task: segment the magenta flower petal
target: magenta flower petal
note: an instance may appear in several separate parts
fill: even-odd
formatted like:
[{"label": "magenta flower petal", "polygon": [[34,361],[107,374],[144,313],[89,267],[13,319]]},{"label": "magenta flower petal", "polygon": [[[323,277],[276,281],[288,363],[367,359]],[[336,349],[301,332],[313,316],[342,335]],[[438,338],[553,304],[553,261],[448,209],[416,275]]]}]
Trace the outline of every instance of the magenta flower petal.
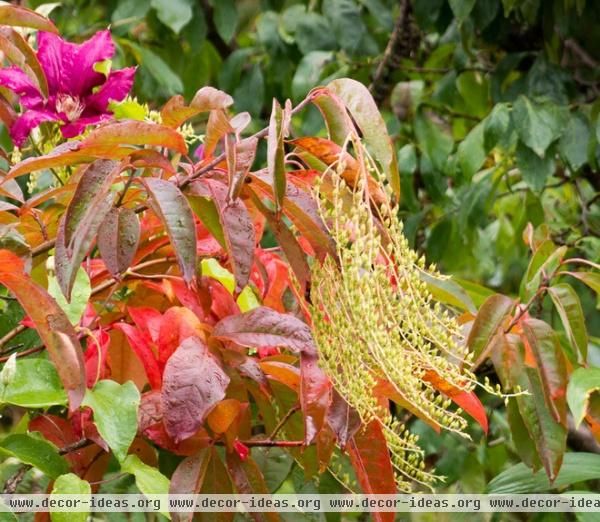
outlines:
[{"label": "magenta flower petal", "polygon": [[11,66],[0,70],[0,85],[7,88],[21,96],[20,103],[27,108],[37,108],[42,104],[43,98],[38,88],[26,73],[16,66]]},{"label": "magenta flower petal", "polygon": [[102,112],[107,111],[110,100],[120,102],[125,98],[133,86],[135,71],[135,67],[131,67],[120,70],[114,71],[110,73],[105,83],[101,86],[97,92],[87,97],[86,102],[87,109],[93,109]]},{"label": "magenta flower petal", "polygon": [[19,147],[25,142],[31,131],[42,123],[48,121],[60,121],[59,116],[50,111],[41,109],[43,110],[29,110],[15,120],[9,131],[11,137],[14,143]]},{"label": "magenta flower petal", "polygon": [[81,134],[82,134],[87,126],[97,124],[112,119],[112,115],[108,113],[84,117],[82,117],[61,127],[61,133],[66,138],[72,138]]},{"label": "magenta flower petal", "polygon": [[67,92],[66,87],[68,73],[70,72],[73,61],[73,57],[75,45],[65,41],[59,36],[52,33],[44,32],[38,32],[38,51],[37,56],[46,76],[50,93]]},{"label": "magenta flower petal", "polygon": [[74,50],[70,73],[68,71],[69,81],[69,92],[74,95],[79,96],[84,96],[89,95],[92,88],[101,84],[105,79],[104,75],[95,71],[93,66],[97,63],[112,58],[115,52],[115,47],[110,34],[109,30],[103,30],[98,32],[91,38],[80,45],[76,45]]}]

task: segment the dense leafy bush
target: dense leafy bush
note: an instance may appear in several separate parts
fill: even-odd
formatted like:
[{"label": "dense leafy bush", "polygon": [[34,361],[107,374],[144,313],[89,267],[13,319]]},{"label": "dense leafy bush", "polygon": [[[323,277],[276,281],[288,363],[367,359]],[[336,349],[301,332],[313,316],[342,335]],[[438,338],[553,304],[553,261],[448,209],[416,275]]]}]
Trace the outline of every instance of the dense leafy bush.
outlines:
[{"label": "dense leafy bush", "polygon": [[[389,492],[432,487],[439,491],[545,491],[598,480],[600,424],[600,346],[596,302],[600,286],[600,229],[597,35],[592,31],[600,16],[593,3],[480,0],[269,2],[124,1],[116,2],[66,2],[60,6],[0,7],[0,46],[6,62],[0,72],[5,171],[0,187],[0,283],[4,286],[0,378],[7,433],[0,446],[4,461],[5,491],[37,489],[127,491],[194,492]],[[36,466],[45,478],[27,473]]]}]

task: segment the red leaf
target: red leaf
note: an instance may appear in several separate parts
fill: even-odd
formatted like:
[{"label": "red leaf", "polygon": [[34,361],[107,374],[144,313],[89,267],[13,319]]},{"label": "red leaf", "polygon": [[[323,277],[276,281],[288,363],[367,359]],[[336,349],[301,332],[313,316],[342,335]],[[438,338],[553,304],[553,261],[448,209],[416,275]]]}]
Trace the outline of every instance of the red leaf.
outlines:
[{"label": "red leaf", "polygon": [[443,379],[433,370],[429,370],[425,372],[423,379],[429,382],[438,390],[446,395],[480,424],[486,434],[488,433],[488,422],[485,410],[479,399],[473,391],[466,391],[454,386]]},{"label": "red leaf", "polygon": [[160,327],[158,338],[158,360],[162,367],[185,339],[194,336],[198,336],[204,339],[204,330],[198,318],[192,311],[182,307],[173,307],[168,309],[162,317]]},{"label": "red leaf", "polygon": [[93,332],[94,337],[88,336],[88,345],[84,355],[86,370],[86,383],[88,388],[92,388],[97,381],[110,377],[110,367],[108,361],[108,349],[110,342],[110,335],[104,330],[100,329]]},{"label": "red leaf", "polygon": [[[379,420],[374,420],[355,434],[350,440],[347,447],[352,465],[364,494],[386,494],[391,495],[397,493],[395,479],[387,445]],[[373,512],[372,516],[378,522],[393,522],[395,516],[394,513],[377,513]]]},{"label": "red leaf", "polygon": [[277,346],[284,347],[296,352],[311,355],[316,355],[316,349],[312,337],[310,326],[293,316],[279,313],[266,307],[259,307],[245,313],[224,318],[214,328],[212,336],[221,340],[231,341],[243,346],[251,347],[270,346]]},{"label": "red leaf", "polygon": [[25,270],[25,265],[24,260],[11,251],[4,249],[0,249],[0,272],[9,273],[23,274]]},{"label": "red leaf", "polygon": [[163,316],[158,310],[150,307],[134,307],[128,306],[127,311],[146,341],[151,344],[158,344],[160,328]]},{"label": "red leaf", "polygon": [[131,347],[143,365],[149,383],[152,389],[160,389],[162,384],[161,370],[155,355],[148,344],[146,340],[143,336],[137,329],[130,325],[125,323],[114,323],[113,327],[124,333]]},{"label": "red leaf", "polygon": [[225,392],[230,380],[221,368],[217,359],[209,351],[205,343],[197,337],[191,337],[184,341],[170,358],[166,365],[163,379],[162,398],[165,426],[168,434],[178,442],[190,437],[198,430],[211,408],[225,396]]},{"label": "red leaf", "polygon": [[137,215],[133,210],[123,207],[111,209],[106,216],[99,229],[98,236],[98,248],[108,270],[116,279],[126,270],[131,266],[133,260],[139,244],[140,234],[140,223]]}]

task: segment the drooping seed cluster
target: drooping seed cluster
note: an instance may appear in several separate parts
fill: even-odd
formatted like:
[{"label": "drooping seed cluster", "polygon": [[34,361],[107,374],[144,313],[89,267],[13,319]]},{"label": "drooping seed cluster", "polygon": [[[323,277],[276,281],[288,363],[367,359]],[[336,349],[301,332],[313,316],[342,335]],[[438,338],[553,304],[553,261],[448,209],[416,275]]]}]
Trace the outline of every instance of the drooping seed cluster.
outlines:
[{"label": "drooping seed cluster", "polygon": [[377,206],[370,201],[366,176],[377,175],[374,163],[358,141],[353,146],[362,169],[353,187],[349,187],[342,177],[344,165],[339,164],[327,171],[316,186],[319,211],[337,246],[338,261],[330,257],[312,267],[311,312],[315,339],[320,351],[322,365],[337,389],[358,412],[365,423],[377,419],[381,422],[397,475],[398,489],[409,492],[414,481],[430,486],[437,478],[425,470],[417,438],[389,413],[388,398],[430,423],[464,435],[466,423],[459,410],[450,410],[450,400],[436,390],[432,383],[437,381],[464,390],[472,390],[475,379],[468,369],[471,365],[469,353],[462,338],[460,327],[454,316],[433,299],[422,274],[440,277],[433,268],[426,269],[422,259],[409,246],[387,188],[381,187],[388,195],[388,202]]}]

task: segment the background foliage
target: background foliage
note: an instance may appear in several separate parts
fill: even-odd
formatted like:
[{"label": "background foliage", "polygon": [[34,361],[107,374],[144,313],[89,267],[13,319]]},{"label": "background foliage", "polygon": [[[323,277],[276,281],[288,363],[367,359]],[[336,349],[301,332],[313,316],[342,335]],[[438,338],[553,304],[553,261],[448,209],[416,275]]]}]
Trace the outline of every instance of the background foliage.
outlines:
[{"label": "background foliage", "polygon": [[[253,117],[248,134],[265,127],[271,113],[271,99],[301,101],[311,88],[341,77],[353,77],[369,87],[382,112],[396,149],[402,186],[401,213],[409,242],[445,273],[453,275],[464,291],[450,290],[480,309],[477,335],[470,338],[482,352],[491,343],[490,322],[497,326],[507,319],[512,307],[493,293],[520,300],[527,308],[517,309],[511,318],[536,317],[549,325],[524,334],[530,344],[559,335],[560,373],[573,382],[575,367],[580,375],[600,364],[599,276],[594,271],[600,261],[600,130],[598,94],[600,87],[600,11],[594,1],[564,0],[515,2],[510,0],[329,0],[302,2],[210,0],[123,0],[102,2],[67,1],[54,5],[27,2],[29,7],[46,10],[67,39],[80,40],[109,25],[118,48],[113,67],[139,65],[134,91],[139,101],[158,108],[173,94],[182,94],[188,101],[204,85],[213,85],[233,95],[235,112],[248,111]],[[526,413],[531,404],[505,409],[501,399],[487,397],[482,400],[491,414],[488,439],[473,427],[474,443],[435,433],[419,420],[413,423],[430,460],[448,480],[445,487],[452,491],[479,492],[508,467],[515,473],[490,485],[516,484],[517,462],[552,468],[565,449],[531,447],[532,430],[558,430],[551,419],[532,427]],[[327,491],[327,476],[316,482],[305,482],[295,464],[282,453],[265,462],[272,485],[287,491]],[[580,376],[567,399],[572,409],[590,391],[588,424],[598,437],[600,417],[597,376],[586,382]],[[294,135],[326,134],[318,110],[311,106],[293,119]],[[566,443],[569,450],[599,453],[598,445],[589,429],[577,431],[572,425]],[[479,372],[509,388],[515,383],[502,372],[502,362],[493,359],[481,365]],[[582,478],[575,475],[558,487],[598,490],[598,474]],[[561,474],[578,467],[572,453],[567,454]],[[132,478],[112,482],[111,490],[132,488]],[[551,487],[542,471],[538,473],[541,491]],[[9,301],[6,313],[18,315],[18,307]],[[30,347],[37,341],[23,337],[19,341]],[[553,396],[544,407],[566,398]],[[260,144],[258,164],[267,154]],[[506,344],[519,344],[507,334]]]}]

